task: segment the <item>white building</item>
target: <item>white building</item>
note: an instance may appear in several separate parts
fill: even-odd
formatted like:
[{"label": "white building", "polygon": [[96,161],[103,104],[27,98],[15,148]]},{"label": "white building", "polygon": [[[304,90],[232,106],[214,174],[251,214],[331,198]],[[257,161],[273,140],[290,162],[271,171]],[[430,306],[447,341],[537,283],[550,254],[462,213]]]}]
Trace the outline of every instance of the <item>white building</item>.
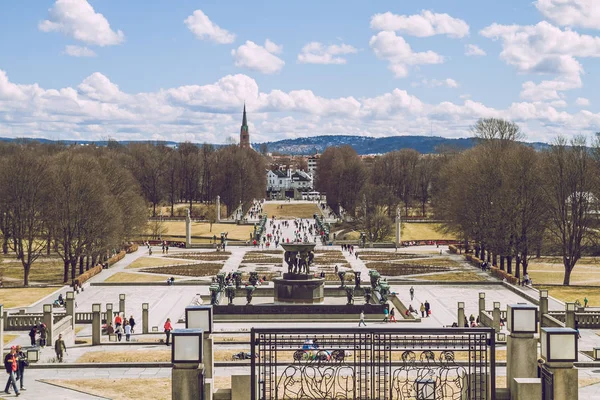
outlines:
[{"label": "white building", "polygon": [[313,177],[308,173],[301,171],[296,171],[292,172],[290,168],[286,171],[281,170],[271,171],[272,170],[267,171],[267,190],[271,192],[273,191],[288,190],[311,191],[313,188]]}]

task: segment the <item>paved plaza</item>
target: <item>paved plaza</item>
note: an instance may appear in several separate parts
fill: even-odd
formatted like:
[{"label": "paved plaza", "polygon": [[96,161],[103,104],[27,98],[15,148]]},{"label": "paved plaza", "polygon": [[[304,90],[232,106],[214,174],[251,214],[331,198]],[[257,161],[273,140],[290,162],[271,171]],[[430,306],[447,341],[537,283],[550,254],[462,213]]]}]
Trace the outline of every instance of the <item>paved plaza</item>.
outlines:
[{"label": "paved plaza", "polygon": [[[130,285],[102,283],[109,277],[120,272],[137,259],[148,256],[148,250],[142,246],[137,252],[128,255],[109,269],[94,277],[84,285],[85,290],[76,297],[77,312],[90,312],[94,303],[113,303],[114,311],[118,310],[119,294],[126,294],[126,317],[133,315],[138,323],[138,333],[132,335],[132,343],[106,344],[99,346],[82,344],[69,349],[64,365],[49,364],[43,369],[39,364],[27,370],[26,381],[27,391],[22,394],[22,399],[93,399],[102,398],[51,385],[43,381],[50,379],[75,379],[155,377],[170,377],[170,367],[119,368],[117,364],[111,367],[67,368],[88,352],[108,352],[163,351],[169,348],[156,342],[162,338],[162,327],[167,317],[172,319],[175,328],[182,328],[183,324],[178,322],[183,315],[185,307],[199,300],[201,296],[209,296],[209,278],[183,278],[178,280],[200,280],[202,284],[168,286],[164,283]],[[407,323],[387,324],[378,319],[367,320],[367,327],[438,328],[451,325],[456,320],[457,302],[465,302],[465,316],[478,315],[479,292],[486,292],[486,309],[492,309],[492,302],[500,302],[503,311],[507,304],[529,302],[517,292],[492,282],[488,274],[470,266],[473,273],[485,275],[481,284],[447,284],[441,285],[395,280],[390,281],[391,290],[406,306],[411,305],[418,310],[420,304],[427,301],[431,304],[432,314],[418,323]],[[283,315],[281,321],[276,322],[247,321],[243,322],[219,322],[215,324],[215,333],[222,334],[247,333],[252,327],[275,328],[283,326],[285,319]],[[580,369],[580,379],[585,379],[590,384],[579,389],[581,398],[600,398],[600,366]],[[463,262],[460,255],[449,255],[446,247],[428,246],[376,250],[403,253],[422,254],[442,253],[452,259]],[[224,263],[222,271],[231,272],[236,271],[247,252],[255,249],[251,246],[227,246],[232,255]],[[286,327],[309,328],[316,327],[357,328],[358,314],[355,321],[349,322],[316,321],[291,323]],[[362,259],[344,252],[344,256],[351,269],[362,272],[363,285],[368,284],[368,269]],[[149,327],[157,327],[159,334],[140,336],[142,303],[149,303]],[[600,345],[600,337],[593,330],[583,330],[579,348],[589,350]],[[228,376],[235,372],[249,373],[247,366],[226,366],[218,361],[215,372],[216,376]],[[69,288],[64,287],[46,298],[27,308],[28,312],[41,312],[44,303],[49,303],[62,293],[64,297]],[[78,339],[84,341],[91,336],[91,325],[82,325],[77,334]],[[29,344],[28,332],[19,332],[19,336],[9,344]],[[294,238],[293,223],[282,229],[281,238]],[[172,249],[172,255],[194,252],[208,252],[213,250],[185,249]],[[564,310],[564,304],[552,298],[549,303],[550,310]],[[51,360],[53,356],[52,348],[45,348],[42,354],[42,360]],[[538,297],[537,291],[530,288],[518,288],[533,297]],[[153,257],[162,257],[160,246],[153,250]],[[497,376],[505,376],[504,366],[498,366]],[[411,302],[409,291],[412,285],[415,289],[414,298]],[[318,243],[316,250],[333,249]],[[248,344],[232,346],[250,350]],[[227,349],[227,345],[219,344],[216,349]],[[580,362],[589,360],[580,355]],[[272,231],[267,223],[268,232]]]}]

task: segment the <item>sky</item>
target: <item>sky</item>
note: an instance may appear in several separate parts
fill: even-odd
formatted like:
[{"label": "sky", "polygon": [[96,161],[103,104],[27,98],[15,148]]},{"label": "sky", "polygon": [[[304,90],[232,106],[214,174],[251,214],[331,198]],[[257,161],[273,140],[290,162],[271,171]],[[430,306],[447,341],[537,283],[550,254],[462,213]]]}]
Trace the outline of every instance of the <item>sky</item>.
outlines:
[{"label": "sky", "polygon": [[114,0],[0,1],[0,137],[27,137],[60,140],[163,140],[220,143],[238,141],[244,103],[247,108],[251,142],[261,142],[300,137],[337,134],[382,137],[402,135],[432,135],[452,138],[473,136],[470,129],[479,118],[498,117],[518,122],[528,141],[552,142],[557,136],[591,135],[600,130],[599,58],[600,54],[600,0],[356,0],[298,1],[176,0],[172,1]]}]

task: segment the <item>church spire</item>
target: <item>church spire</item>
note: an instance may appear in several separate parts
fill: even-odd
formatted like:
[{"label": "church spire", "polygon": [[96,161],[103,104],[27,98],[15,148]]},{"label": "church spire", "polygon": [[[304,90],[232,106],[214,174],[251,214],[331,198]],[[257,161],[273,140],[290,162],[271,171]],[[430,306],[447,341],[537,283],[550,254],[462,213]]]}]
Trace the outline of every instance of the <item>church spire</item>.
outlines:
[{"label": "church spire", "polygon": [[242,127],[247,127],[247,123],[246,110],[245,104],[244,102],[243,116]]},{"label": "church spire", "polygon": [[240,131],[240,147],[243,148],[251,148],[250,143],[249,136],[249,132],[247,122],[246,109],[245,104],[244,102],[243,118],[242,125]]}]

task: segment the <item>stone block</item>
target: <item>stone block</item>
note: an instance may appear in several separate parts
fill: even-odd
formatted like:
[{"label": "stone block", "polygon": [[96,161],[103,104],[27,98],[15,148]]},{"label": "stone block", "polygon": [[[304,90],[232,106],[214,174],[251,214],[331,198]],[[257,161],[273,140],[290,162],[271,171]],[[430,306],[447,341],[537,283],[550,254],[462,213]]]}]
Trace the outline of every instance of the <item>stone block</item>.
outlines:
[{"label": "stone block", "polygon": [[[251,400],[251,375],[231,375],[231,400]],[[254,386],[258,389],[258,385]]]},{"label": "stone block", "polygon": [[524,400],[541,399],[542,393],[542,384],[540,378],[514,378],[513,387],[515,388],[513,397],[512,395],[512,400]]}]

